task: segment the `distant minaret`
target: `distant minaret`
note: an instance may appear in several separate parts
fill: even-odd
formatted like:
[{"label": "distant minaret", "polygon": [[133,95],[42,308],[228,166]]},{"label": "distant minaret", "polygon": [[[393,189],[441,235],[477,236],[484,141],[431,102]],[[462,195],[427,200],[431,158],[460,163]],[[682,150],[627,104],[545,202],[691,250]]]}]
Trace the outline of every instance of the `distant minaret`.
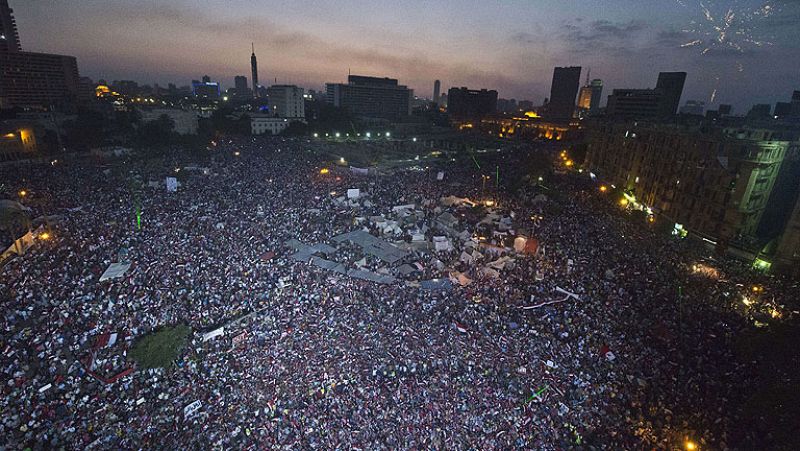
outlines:
[{"label": "distant minaret", "polygon": [[254,52],[254,44],[251,44],[252,48],[251,60],[252,82],[253,92],[253,96],[257,98],[259,96],[258,91],[258,74],[257,61],[256,56]]},{"label": "distant minaret", "polygon": [[441,85],[440,80],[435,80],[434,86],[433,97],[433,102],[438,106],[440,102],[440,89]]}]

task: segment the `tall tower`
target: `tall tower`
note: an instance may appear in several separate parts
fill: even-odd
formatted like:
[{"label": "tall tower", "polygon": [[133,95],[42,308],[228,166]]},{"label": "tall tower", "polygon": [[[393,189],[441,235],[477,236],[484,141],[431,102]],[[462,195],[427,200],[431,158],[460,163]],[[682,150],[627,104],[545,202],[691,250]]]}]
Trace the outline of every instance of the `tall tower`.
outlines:
[{"label": "tall tower", "polygon": [[434,86],[433,97],[433,102],[438,106],[440,102],[440,92],[441,84],[440,80],[435,80]]},{"label": "tall tower", "polygon": [[554,70],[550,96],[550,100],[547,110],[547,116],[549,119],[562,120],[567,120],[572,118],[575,110],[575,101],[579,88],[581,71],[581,67],[556,67]]},{"label": "tall tower", "polygon": [[660,72],[658,78],[656,88],[662,94],[662,99],[660,107],[660,114],[665,117],[674,116],[677,112],[680,100],[684,86],[687,74],[686,72]]},{"label": "tall tower", "polygon": [[258,77],[257,60],[256,56],[254,52],[254,44],[251,43],[252,48],[251,61],[252,80],[253,94],[254,97],[259,97],[258,90]]},{"label": "tall tower", "polygon": [[21,47],[16,24],[13,14],[13,10],[9,6],[7,0],[0,0],[0,51],[5,52],[17,52],[21,51]]}]

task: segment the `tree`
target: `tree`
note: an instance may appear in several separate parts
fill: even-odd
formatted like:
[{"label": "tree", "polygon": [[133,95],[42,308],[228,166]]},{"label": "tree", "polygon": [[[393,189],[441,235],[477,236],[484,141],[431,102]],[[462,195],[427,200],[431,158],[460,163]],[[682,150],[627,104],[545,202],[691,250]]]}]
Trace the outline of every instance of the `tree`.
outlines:
[{"label": "tree", "polygon": [[287,127],[281,134],[283,136],[293,136],[291,137],[299,136],[303,136],[308,134],[308,125],[302,122],[298,121],[292,121]]},{"label": "tree", "polygon": [[191,333],[190,327],[180,323],[179,325],[163,328],[147,335],[138,340],[132,347],[130,354],[140,368],[148,369],[153,368],[170,368],[188,342],[188,338]]}]

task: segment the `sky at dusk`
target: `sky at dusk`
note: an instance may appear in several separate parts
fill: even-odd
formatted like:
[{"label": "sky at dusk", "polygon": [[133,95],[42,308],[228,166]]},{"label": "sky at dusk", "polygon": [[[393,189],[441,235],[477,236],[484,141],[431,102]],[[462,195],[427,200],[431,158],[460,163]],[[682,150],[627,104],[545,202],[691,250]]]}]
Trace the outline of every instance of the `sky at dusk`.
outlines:
[{"label": "sky at dusk", "polygon": [[733,104],[736,112],[745,113],[751,104],[787,101],[800,82],[800,1],[718,0],[524,0],[488,1],[456,0],[422,1],[418,0],[278,1],[238,0],[11,0],[24,50],[77,55],[81,75],[109,80],[130,79],[143,83],[186,85],[205,74],[231,88],[235,74],[250,77],[250,42],[255,42],[261,84],[288,83],[321,90],[325,82],[345,82],[348,73],[394,77],[415,90],[416,95],[430,97],[435,78],[442,81],[443,91],[452,86],[497,89],[501,98],[531,99],[538,104],[548,95],[554,66],[578,65],[591,68],[591,77],[605,80],[604,98],[614,88],[653,88],[659,71],[688,71],[684,98]]}]

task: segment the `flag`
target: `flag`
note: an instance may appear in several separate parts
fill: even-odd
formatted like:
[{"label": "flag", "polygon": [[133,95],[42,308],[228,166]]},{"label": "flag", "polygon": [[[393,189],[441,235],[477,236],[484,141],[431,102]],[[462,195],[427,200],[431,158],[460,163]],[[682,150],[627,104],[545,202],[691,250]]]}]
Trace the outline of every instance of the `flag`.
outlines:
[{"label": "flag", "polygon": [[462,324],[456,321],[454,323],[457,330],[461,333],[467,333],[467,328]]}]

